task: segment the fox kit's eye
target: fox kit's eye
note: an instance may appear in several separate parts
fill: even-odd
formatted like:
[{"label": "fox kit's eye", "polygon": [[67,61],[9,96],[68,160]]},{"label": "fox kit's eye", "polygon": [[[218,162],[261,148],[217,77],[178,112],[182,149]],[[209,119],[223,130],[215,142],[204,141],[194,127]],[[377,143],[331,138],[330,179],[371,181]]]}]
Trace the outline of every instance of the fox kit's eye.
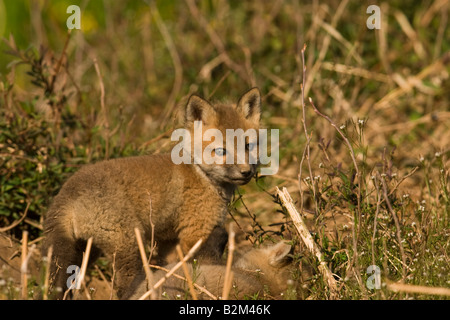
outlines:
[{"label": "fox kit's eye", "polygon": [[254,143],[246,143],[246,150],[251,151],[253,150],[256,144]]},{"label": "fox kit's eye", "polygon": [[220,156],[224,156],[226,154],[226,150],[223,148],[216,148],[214,151],[216,155]]}]

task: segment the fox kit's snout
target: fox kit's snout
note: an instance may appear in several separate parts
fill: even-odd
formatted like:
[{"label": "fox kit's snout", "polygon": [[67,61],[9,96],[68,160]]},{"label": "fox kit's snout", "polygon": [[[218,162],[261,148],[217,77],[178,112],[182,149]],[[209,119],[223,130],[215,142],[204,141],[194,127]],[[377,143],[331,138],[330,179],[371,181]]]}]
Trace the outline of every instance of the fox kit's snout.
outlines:
[{"label": "fox kit's snout", "polygon": [[[170,154],[133,157],[104,161],[83,167],[66,182],[50,206],[44,224],[45,239],[43,249],[45,256],[49,247],[53,246],[53,259],[51,263],[51,272],[55,285],[67,290],[67,270],[70,265],[80,266],[86,242],[92,236],[93,246],[90,261],[95,261],[95,253],[114,256],[116,275],[115,287],[119,298],[127,298],[133,293],[130,285],[135,277],[142,272],[142,265],[136,241],[134,229],[138,228],[146,244],[153,238],[157,246],[155,255],[162,261],[177,241],[186,253],[200,239],[204,240],[198,255],[199,259],[214,260],[221,256],[227,240],[227,234],[223,227],[228,205],[236,186],[248,183],[256,171],[256,162],[250,160],[257,141],[254,135],[245,134],[258,129],[261,110],[260,90],[254,88],[242,96],[236,104],[213,104],[197,96],[191,96],[185,108],[184,129],[193,138],[189,141],[184,141],[177,155],[191,162],[175,161],[174,156],[177,152]],[[229,143],[227,133],[232,130],[234,144]],[[195,136],[201,126],[199,145]],[[203,161],[203,155],[207,155],[208,161]],[[155,227],[152,236],[152,223]]]}]

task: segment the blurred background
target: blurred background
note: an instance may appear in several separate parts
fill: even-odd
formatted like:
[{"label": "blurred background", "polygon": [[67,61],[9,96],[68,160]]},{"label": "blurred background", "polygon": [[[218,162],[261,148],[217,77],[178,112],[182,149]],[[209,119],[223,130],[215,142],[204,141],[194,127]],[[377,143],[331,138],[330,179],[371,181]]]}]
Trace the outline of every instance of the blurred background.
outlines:
[{"label": "blurred background", "polygon": [[[405,1],[298,1],[290,0],[256,1],[195,0],[175,1],[47,0],[25,1],[0,0],[0,103],[0,225],[12,236],[20,238],[23,230],[29,230],[32,239],[40,239],[45,210],[63,182],[82,164],[109,158],[170,151],[170,131],[179,126],[184,102],[193,92],[211,100],[234,102],[251,87],[258,86],[263,94],[262,126],[280,130],[280,169],[277,175],[260,179],[241,189],[232,209],[248,239],[257,242],[276,233],[284,232],[286,217],[272,197],[275,186],[285,186],[310,217],[317,232],[348,230],[355,196],[355,169],[345,141],[328,121],[314,113],[308,98],[341,129],[351,144],[363,178],[363,198],[370,212],[375,209],[377,189],[372,180],[377,171],[383,173],[397,201],[415,222],[422,202],[426,200],[425,212],[441,217],[443,226],[448,222],[448,188],[450,132],[450,37],[448,0]],[[304,90],[306,131],[310,138],[310,158],[300,166],[307,141],[303,124],[301,89],[303,78],[301,50],[305,44],[306,77]],[[80,7],[81,29],[68,30],[66,23],[71,14],[66,12],[70,4]],[[380,29],[368,29],[368,20],[374,13],[366,13],[372,3],[380,7]],[[314,184],[302,179],[313,177]],[[243,206],[239,199],[245,199],[247,206]],[[448,225],[438,232],[448,232]]]}]

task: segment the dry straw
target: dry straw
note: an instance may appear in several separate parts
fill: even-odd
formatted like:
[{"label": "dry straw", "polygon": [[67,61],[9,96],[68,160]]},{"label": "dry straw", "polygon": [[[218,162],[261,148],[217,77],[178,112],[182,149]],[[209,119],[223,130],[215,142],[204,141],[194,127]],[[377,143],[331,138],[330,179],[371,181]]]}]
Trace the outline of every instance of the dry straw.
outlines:
[{"label": "dry straw", "polygon": [[50,266],[53,253],[53,246],[50,246],[50,247],[47,253],[47,262],[45,276],[43,292],[43,299],[46,300],[48,299],[49,279],[50,279]]},{"label": "dry straw", "polygon": [[157,289],[170,277],[182,266],[182,264],[190,259],[200,247],[202,243],[202,239],[201,239],[197,241],[197,242],[190,250],[183,260],[179,262],[163,277],[153,286],[154,287],[142,295],[139,299],[140,300],[144,300],[146,299]]},{"label": "dry straw", "polygon": [[198,300],[197,296],[193,283],[192,278],[189,272],[188,267],[185,261],[184,260],[184,256],[180,245],[177,245],[176,248],[179,259],[182,263],[183,272],[184,272],[186,280],[188,284],[189,290],[193,300]]},{"label": "dry straw", "polygon": [[27,261],[28,241],[28,233],[27,231],[23,231],[22,242],[22,247],[21,262],[22,260],[21,267],[21,284],[22,290],[21,295],[22,293],[22,299],[26,300],[27,298],[28,293],[27,286]]},{"label": "dry straw", "polygon": [[437,287],[431,287],[415,285],[411,285],[402,283],[392,283],[388,282],[387,284],[387,288],[392,291],[397,292],[402,292],[419,294],[436,295],[450,296],[450,290],[449,288]]},{"label": "dry straw", "polygon": [[289,193],[284,186],[282,192],[277,186],[276,188],[277,194],[281,201],[283,206],[285,207],[289,214],[301,238],[310,252],[318,258],[319,264],[318,268],[321,273],[326,280],[330,291],[330,299],[334,300],[338,299],[338,295],[336,282],[331,272],[327,266],[322,254],[318,246],[314,241],[304,221],[301,216],[297,210]]},{"label": "dry straw", "polygon": [[110,131],[110,126],[108,118],[108,111],[105,104],[105,89],[103,80],[98,63],[96,58],[94,58],[93,61],[95,69],[96,72],[99,79],[100,91],[101,95],[100,96],[100,100],[101,108],[103,115],[103,119],[104,123],[103,123],[105,131],[105,159],[109,159],[109,153]]},{"label": "dry straw", "polygon": [[235,233],[231,223],[229,228],[228,249],[228,254],[226,267],[226,271],[224,281],[224,285],[222,294],[222,298],[223,300],[227,300],[229,296],[229,293],[231,289],[233,277],[234,276],[232,271],[231,270],[234,250],[235,248]]},{"label": "dry straw", "polygon": [[[84,251],[81,267],[78,275],[76,278],[76,289],[77,289],[74,294],[74,299],[77,299],[79,295],[80,295],[79,290],[84,283],[84,279],[85,277],[89,259],[93,241],[92,237],[88,239],[85,252]],[[71,289],[70,289],[66,291],[64,295],[63,300],[65,300],[68,294]],[[86,290],[85,292],[89,299],[91,298],[88,292]]]},{"label": "dry straw", "polygon": [[[147,257],[145,251],[145,250],[140,232],[138,228],[133,229],[135,232],[141,258],[146,276],[147,281],[148,285],[148,289],[153,287],[154,280],[153,279],[153,275],[149,267]],[[156,294],[154,291],[151,295],[151,299],[156,299]]]},{"label": "dry straw", "polygon": [[[218,297],[213,294],[208,290],[204,287],[199,285],[194,282],[193,281],[193,286],[200,292],[205,294],[214,300],[218,300]],[[166,268],[156,265],[151,265],[149,266],[155,269],[161,270],[167,273],[171,271],[170,270]],[[183,281],[188,282],[188,280],[184,277],[178,274],[173,273],[172,276]]]},{"label": "dry straw", "polygon": [[83,282],[85,277],[89,259],[90,254],[92,246],[93,240],[92,236],[91,238],[89,238],[87,242],[86,249],[85,254],[84,252],[81,268],[79,277],[79,281],[78,279],[80,286]]},{"label": "dry straw", "polygon": [[30,250],[28,250],[28,245],[30,244],[28,241],[28,231],[23,231],[22,242],[21,269],[20,267],[21,275],[21,286],[22,290],[21,292],[21,296],[23,300],[27,300],[28,298],[28,263],[32,255],[34,250],[37,247],[34,243],[30,248]]}]

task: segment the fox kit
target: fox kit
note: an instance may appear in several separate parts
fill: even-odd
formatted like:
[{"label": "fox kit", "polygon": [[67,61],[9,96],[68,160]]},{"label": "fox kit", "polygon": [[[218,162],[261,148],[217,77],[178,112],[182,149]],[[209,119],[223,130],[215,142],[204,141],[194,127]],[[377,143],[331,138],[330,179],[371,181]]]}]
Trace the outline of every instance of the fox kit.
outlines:
[{"label": "fox kit", "polygon": [[[185,253],[200,239],[204,241],[197,257],[213,260],[221,256],[227,240],[227,235],[223,226],[229,202],[236,187],[248,183],[256,171],[256,165],[248,162],[238,163],[209,164],[200,162],[174,164],[170,154],[115,159],[84,166],[65,183],[48,210],[44,225],[45,239],[43,249],[46,255],[49,248],[53,247],[51,270],[54,286],[66,289],[68,265],[80,266],[87,240],[93,236],[93,246],[90,261],[94,260],[100,252],[114,258],[116,277],[114,284],[120,299],[128,298],[132,293],[129,288],[136,275],[143,271],[134,230],[138,228],[145,243],[150,244],[153,224],[156,249],[161,259],[178,241]],[[190,97],[185,108],[184,127],[191,134],[200,121],[204,132],[208,129],[220,130],[225,140],[227,129],[259,129],[261,94],[256,87],[241,96],[237,104],[213,104],[195,95]],[[224,147],[211,150],[215,157],[225,157],[228,151]],[[245,148],[248,158],[249,148]]]},{"label": "fox kit", "polygon": [[[280,242],[276,244],[265,248],[256,249],[252,249],[237,259],[232,268],[233,276],[233,285],[229,295],[229,299],[243,299],[257,294],[259,298],[263,298],[267,294],[274,298],[281,298],[280,294],[284,292],[288,287],[288,282],[291,278],[294,267],[292,258],[288,255],[291,250],[291,246],[283,242]],[[217,297],[221,296],[223,290],[226,267],[222,265],[199,265],[196,269],[189,265],[190,273],[196,284],[205,288]],[[173,299],[183,299],[188,291],[188,287],[185,281],[171,276],[162,287],[161,292],[164,292],[162,299],[166,298]],[[142,280],[136,292],[130,299],[137,299],[143,295],[147,290],[147,281]],[[165,272],[161,271],[157,271],[154,275],[155,282],[163,277]],[[199,293],[198,299],[211,299],[204,293]],[[183,271],[178,271],[179,275],[184,276]],[[170,269],[172,265],[166,267]]]}]

